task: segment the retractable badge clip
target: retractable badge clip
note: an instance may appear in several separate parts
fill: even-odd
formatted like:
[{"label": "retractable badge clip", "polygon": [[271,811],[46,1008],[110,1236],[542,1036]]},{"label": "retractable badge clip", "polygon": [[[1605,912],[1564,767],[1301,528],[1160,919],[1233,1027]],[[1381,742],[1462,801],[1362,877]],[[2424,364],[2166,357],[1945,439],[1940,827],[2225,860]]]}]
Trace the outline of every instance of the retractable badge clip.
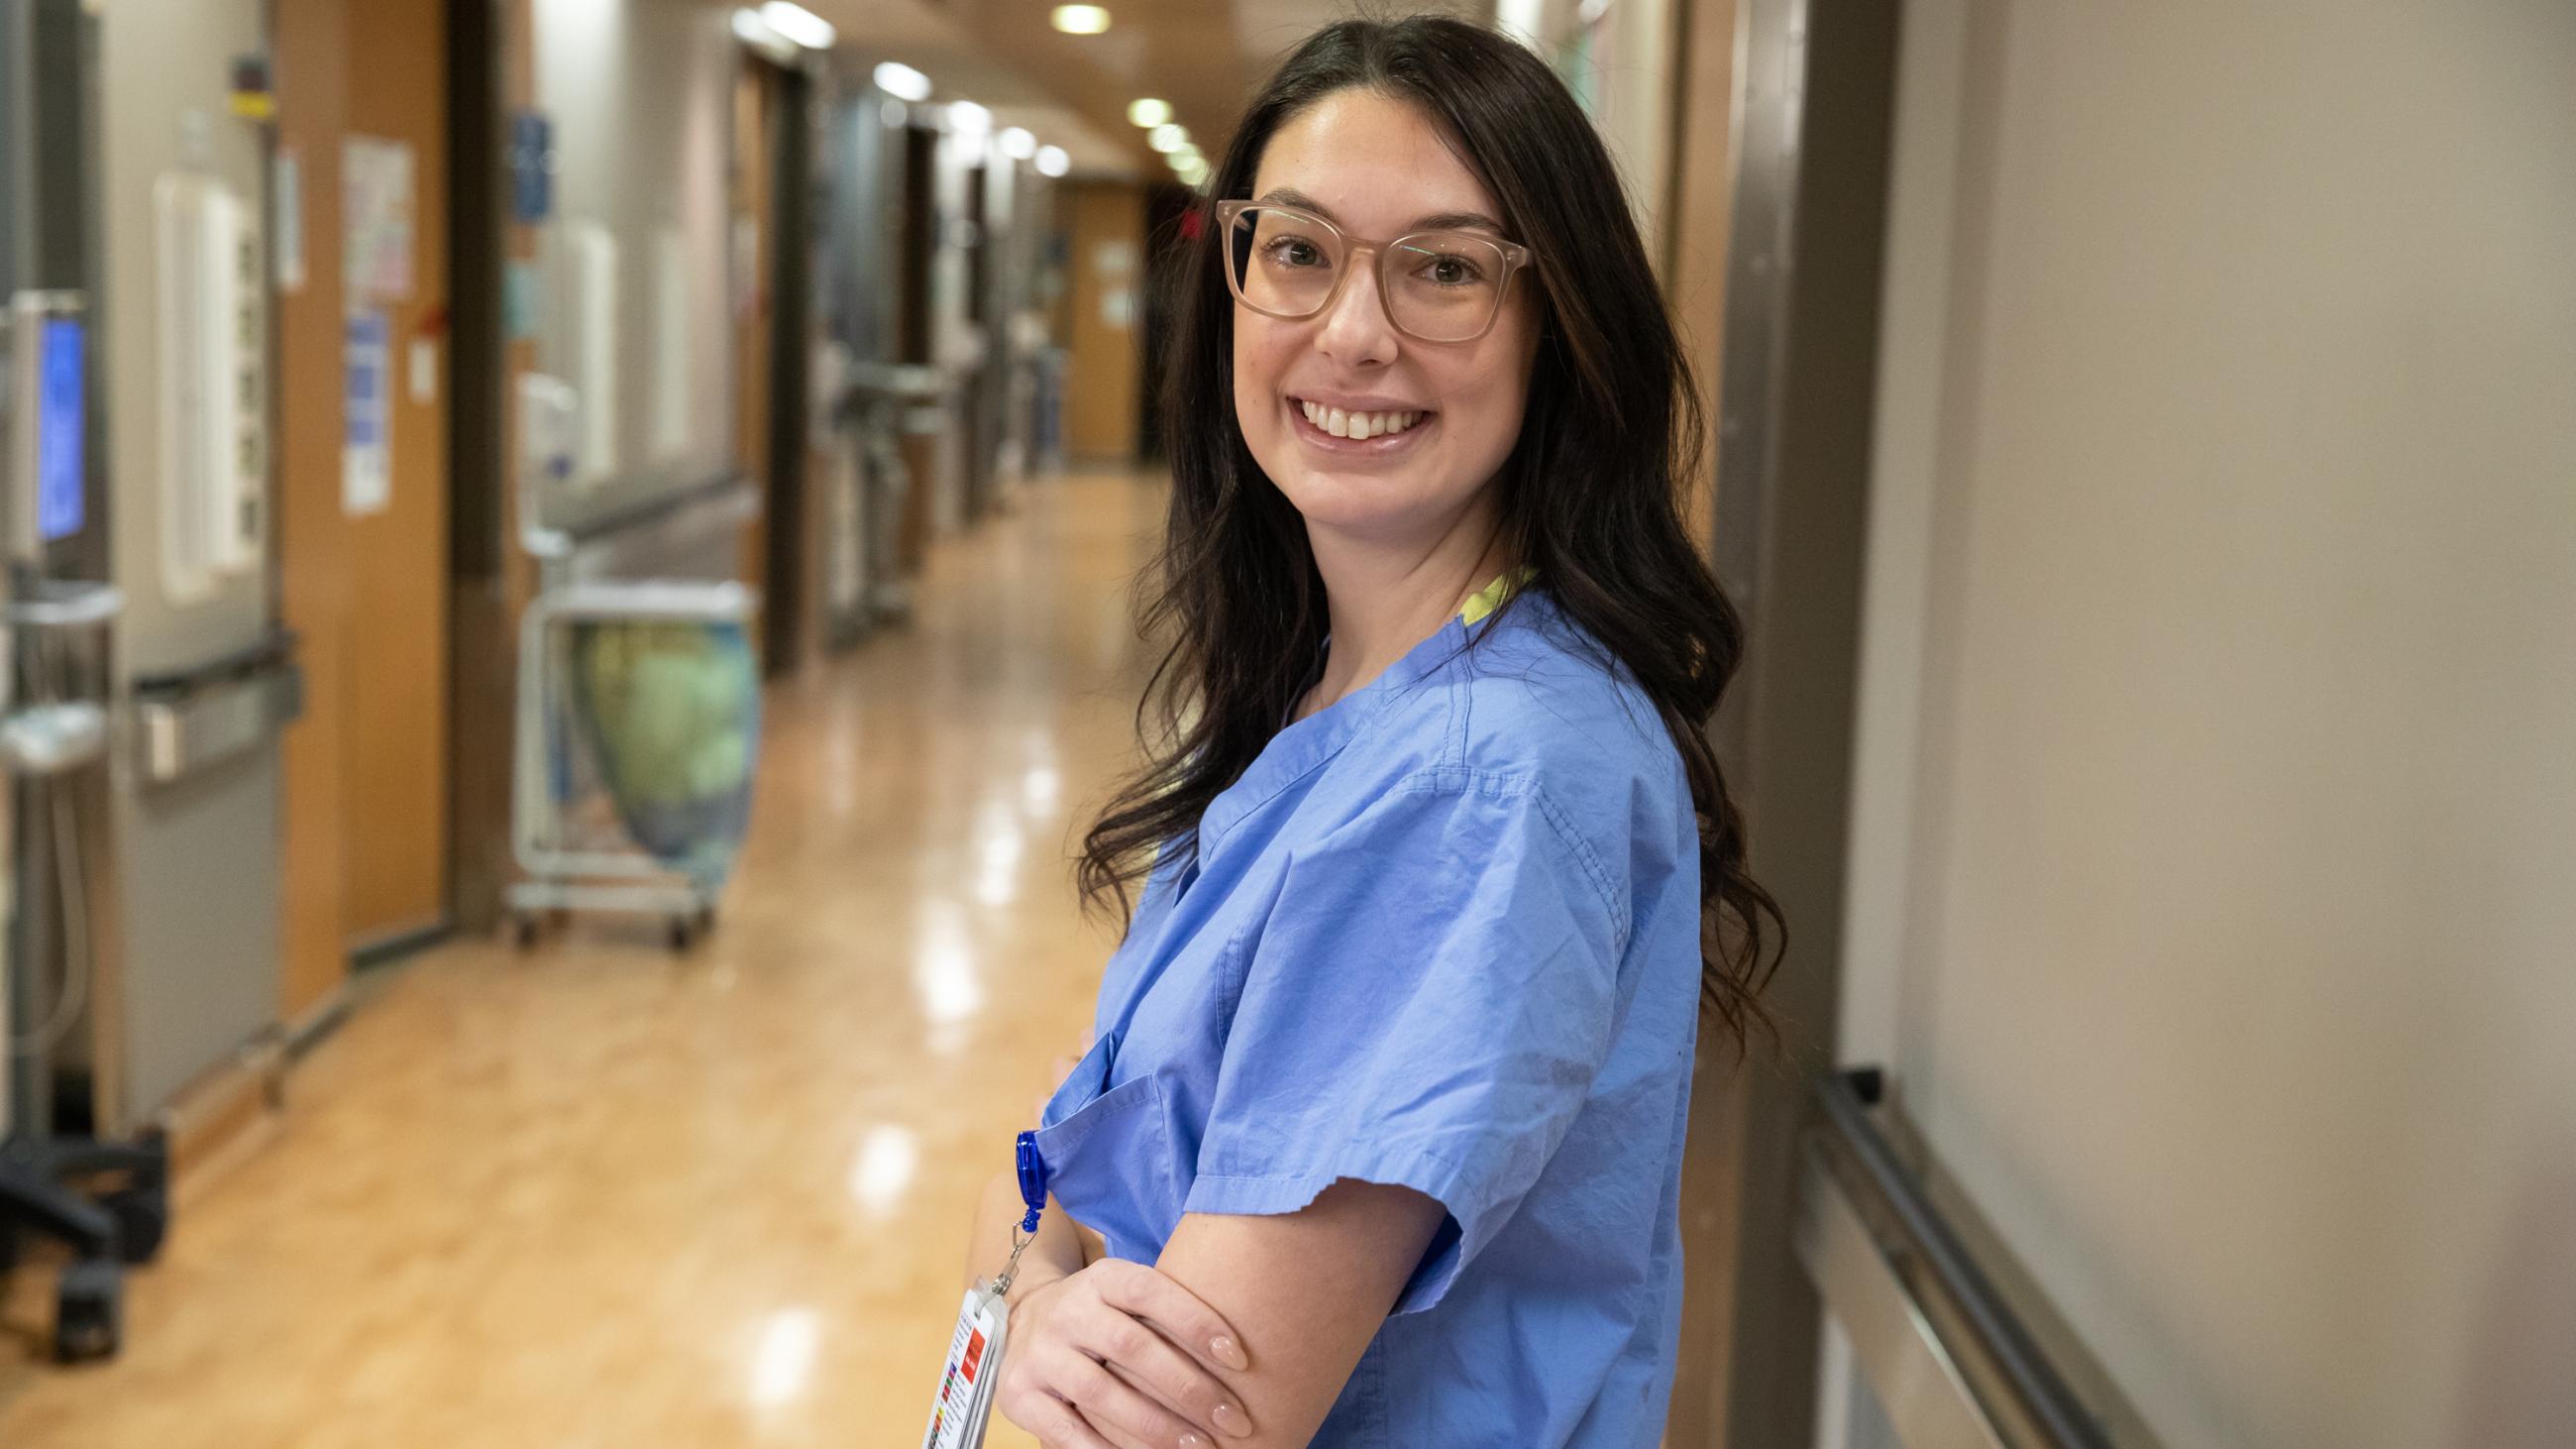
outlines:
[{"label": "retractable badge clip", "polygon": [[993,1293],[996,1298],[1005,1296],[1014,1282],[1021,1258],[1034,1236],[1041,1219],[1047,1196],[1048,1171],[1032,1131],[1023,1131],[1017,1137],[1015,1150],[1017,1179],[1027,1212],[1013,1233],[1013,1245],[1003,1272],[994,1280]]},{"label": "retractable badge clip", "polygon": [[1033,1132],[1021,1132],[1015,1145],[1016,1173],[1027,1213],[1013,1229],[1011,1251],[1000,1275],[967,1290],[940,1381],[923,1449],[977,1449],[984,1441],[1008,1327],[1007,1295],[1015,1281],[1021,1259],[1034,1238],[1046,1203],[1048,1172]]}]

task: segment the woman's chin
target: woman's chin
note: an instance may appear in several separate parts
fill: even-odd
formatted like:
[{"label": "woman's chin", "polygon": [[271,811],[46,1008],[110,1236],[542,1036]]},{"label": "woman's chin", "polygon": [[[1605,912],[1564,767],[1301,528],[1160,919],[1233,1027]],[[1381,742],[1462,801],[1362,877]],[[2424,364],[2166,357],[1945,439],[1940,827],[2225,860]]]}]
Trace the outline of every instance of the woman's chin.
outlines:
[{"label": "woman's chin", "polygon": [[1437,503],[1404,476],[1378,471],[1344,473],[1307,467],[1298,469],[1279,484],[1283,492],[1310,528],[1322,528],[1341,534],[1379,536],[1414,531],[1440,512]]}]

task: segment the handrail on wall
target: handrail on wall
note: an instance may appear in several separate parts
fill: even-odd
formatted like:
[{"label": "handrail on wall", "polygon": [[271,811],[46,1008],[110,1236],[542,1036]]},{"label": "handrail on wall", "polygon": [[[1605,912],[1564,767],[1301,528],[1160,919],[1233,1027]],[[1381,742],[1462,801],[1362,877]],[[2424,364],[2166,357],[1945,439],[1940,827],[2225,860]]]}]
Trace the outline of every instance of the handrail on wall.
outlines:
[{"label": "handrail on wall", "polygon": [[1817,1089],[1818,1120],[1810,1140],[1799,1248],[1829,1312],[1842,1323],[1908,1449],[1993,1446],[1997,1449],[2115,1449],[2099,1418],[2079,1399],[1871,1118],[1883,1076],[1875,1067],[1828,1073]]}]

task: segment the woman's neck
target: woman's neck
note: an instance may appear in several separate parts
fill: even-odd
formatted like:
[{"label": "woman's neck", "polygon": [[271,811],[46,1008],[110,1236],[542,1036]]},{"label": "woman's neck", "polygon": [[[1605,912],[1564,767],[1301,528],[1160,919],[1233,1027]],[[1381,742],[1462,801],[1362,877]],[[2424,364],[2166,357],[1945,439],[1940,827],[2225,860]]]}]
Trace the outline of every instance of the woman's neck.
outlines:
[{"label": "woman's neck", "polygon": [[1389,548],[1329,536],[1310,528],[1310,542],[1328,597],[1331,647],[1321,676],[1296,713],[1299,719],[1327,707],[1370,683],[1458,613],[1467,599],[1505,569],[1507,562],[1498,529],[1487,519],[1453,529],[1431,544]]}]

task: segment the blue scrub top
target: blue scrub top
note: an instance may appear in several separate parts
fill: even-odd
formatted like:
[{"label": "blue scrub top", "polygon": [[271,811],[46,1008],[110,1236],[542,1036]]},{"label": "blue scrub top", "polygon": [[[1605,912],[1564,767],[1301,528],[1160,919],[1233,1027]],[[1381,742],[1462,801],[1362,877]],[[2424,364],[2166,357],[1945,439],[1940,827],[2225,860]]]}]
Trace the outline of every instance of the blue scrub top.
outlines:
[{"label": "blue scrub top", "polygon": [[1651,1448],[1663,1431],[1682,1301],[1678,1198],[1700,979],[1698,837],[1683,763],[1651,703],[1539,588],[1479,623],[1455,618],[1371,684],[1285,729],[1202,817],[1195,860],[1172,851],[1149,877],[1128,936],[1105,970],[1093,1048],[1045,1109],[1039,1139],[1058,1201],[1124,1258],[1152,1264],[1184,1214],[1289,1214],[1341,1177],[1408,1186],[1441,1202],[1448,1218],[1312,1444],[1323,1446]]}]

